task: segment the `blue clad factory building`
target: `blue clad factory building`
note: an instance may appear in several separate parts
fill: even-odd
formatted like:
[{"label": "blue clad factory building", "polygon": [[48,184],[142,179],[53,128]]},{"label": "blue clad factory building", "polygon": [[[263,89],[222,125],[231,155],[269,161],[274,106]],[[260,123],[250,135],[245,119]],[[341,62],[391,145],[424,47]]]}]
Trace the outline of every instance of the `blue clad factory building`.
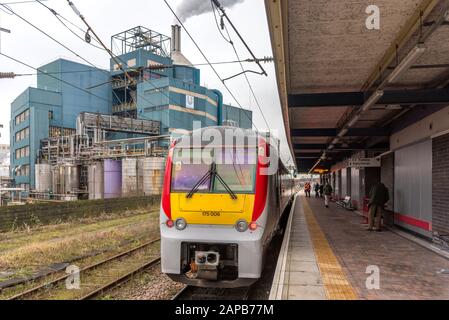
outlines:
[{"label": "blue clad factory building", "polygon": [[91,66],[63,59],[56,60],[39,68],[37,79],[37,88],[28,88],[12,102],[10,126],[11,140],[11,178],[15,180],[15,185],[29,190],[35,187],[35,165],[39,152],[41,140],[51,137],[67,136],[75,133],[77,116],[83,112],[92,112],[102,114],[111,114],[139,119],[160,121],[161,134],[179,135],[191,130],[195,121],[200,123],[202,127],[229,124],[244,128],[252,128],[252,112],[224,104],[222,94],[217,90],[212,90],[200,85],[200,70],[193,67],[180,51],[180,26],[172,26],[172,39],[143,27],[133,28],[112,37],[111,45],[117,58],[110,61],[110,71],[101,70]]}]

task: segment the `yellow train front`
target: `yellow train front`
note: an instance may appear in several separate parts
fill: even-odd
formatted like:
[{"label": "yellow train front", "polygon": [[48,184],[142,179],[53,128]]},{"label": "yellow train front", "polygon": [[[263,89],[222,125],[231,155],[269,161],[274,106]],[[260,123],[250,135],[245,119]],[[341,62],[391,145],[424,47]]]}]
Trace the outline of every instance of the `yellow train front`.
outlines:
[{"label": "yellow train front", "polygon": [[161,245],[161,270],[176,281],[190,285],[206,287],[236,287],[252,285],[261,275],[265,251],[272,237],[278,230],[279,219],[293,196],[293,179],[278,158],[274,140],[258,134],[253,131],[229,127],[211,127],[195,131],[177,140],[171,147],[167,159],[160,213]]}]

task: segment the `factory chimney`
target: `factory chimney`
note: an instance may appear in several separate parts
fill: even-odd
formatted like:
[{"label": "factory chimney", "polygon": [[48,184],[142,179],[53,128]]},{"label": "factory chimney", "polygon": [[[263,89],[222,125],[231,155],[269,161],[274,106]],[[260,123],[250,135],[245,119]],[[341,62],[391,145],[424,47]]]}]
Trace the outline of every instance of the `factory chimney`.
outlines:
[{"label": "factory chimney", "polygon": [[192,66],[191,62],[182,54],[181,49],[181,26],[176,24],[171,26],[172,30],[171,47],[171,57],[173,61],[174,64],[177,65]]},{"label": "factory chimney", "polygon": [[175,51],[181,52],[181,26],[179,25],[173,25],[171,26],[172,30],[171,49],[172,52]]}]

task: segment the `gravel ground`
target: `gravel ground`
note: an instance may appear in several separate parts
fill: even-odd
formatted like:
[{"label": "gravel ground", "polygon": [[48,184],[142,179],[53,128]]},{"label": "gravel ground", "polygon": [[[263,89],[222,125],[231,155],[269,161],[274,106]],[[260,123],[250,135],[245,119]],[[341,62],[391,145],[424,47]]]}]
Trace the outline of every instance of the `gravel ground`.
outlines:
[{"label": "gravel ground", "polygon": [[167,276],[160,272],[160,265],[158,265],[136,276],[131,280],[123,285],[112,290],[100,298],[106,300],[169,300],[180,290],[184,287],[184,285],[173,281]]}]

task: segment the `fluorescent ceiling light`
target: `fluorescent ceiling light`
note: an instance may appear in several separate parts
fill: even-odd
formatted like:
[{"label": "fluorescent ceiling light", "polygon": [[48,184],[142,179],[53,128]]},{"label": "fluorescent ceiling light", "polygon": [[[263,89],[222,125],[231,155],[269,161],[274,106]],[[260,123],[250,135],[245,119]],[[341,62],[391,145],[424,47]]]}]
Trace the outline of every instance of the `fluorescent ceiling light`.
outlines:
[{"label": "fluorescent ceiling light", "polygon": [[384,94],[384,91],[382,90],[376,90],[368,99],[363,105],[361,108],[361,112],[365,112],[366,111],[376,104],[379,100]]},{"label": "fluorescent ceiling light", "polygon": [[404,72],[408,70],[421,55],[425,52],[426,48],[422,45],[416,45],[398,65],[388,76],[386,80],[387,80],[388,83],[392,83],[396,81]]},{"label": "fluorescent ceiling light", "polygon": [[356,124],[356,122],[360,119],[360,115],[357,115],[353,117],[348,124],[348,127],[351,127]]},{"label": "fluorescent ceiling light", "polygon": [[346,128],[342,129],[338,134],[338,138],[339,136],[340,138],[346,135],[348,131],[348,128]]},{"label": "fluorescent ceiling light", "polygon": [[402,108],[402,106],[398,104],[395,104],[391,105],[386,105],[385,108],[387,110],[401,110]]}]

